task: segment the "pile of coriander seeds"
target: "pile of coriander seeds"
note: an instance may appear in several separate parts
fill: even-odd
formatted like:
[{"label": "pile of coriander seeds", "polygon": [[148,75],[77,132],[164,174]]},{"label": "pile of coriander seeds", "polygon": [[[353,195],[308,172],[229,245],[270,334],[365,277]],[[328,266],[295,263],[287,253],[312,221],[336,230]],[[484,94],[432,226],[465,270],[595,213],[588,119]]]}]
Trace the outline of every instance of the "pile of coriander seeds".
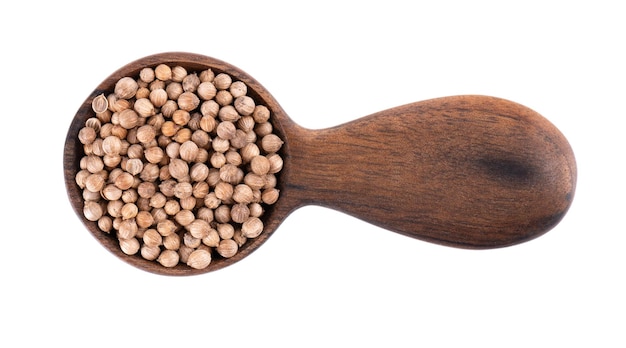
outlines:
[{"label": "pile of coriander seeds", "polygon": [[277,175],[284,165],[279,152],[283,144],[270,122],[270,110],[250,97],[245,83],[235,80],[227,73],[216,73],[211,70],[189,71],[182,66],[161,64],[153,68],[147,66],[135,77],[124,77],[116,82],[114,91],[94,97],[92,104],[93,116],[87,120],[77,136],[85,149],[75,181],[83,191],[85,219],[96,222],[102,232],[115,235],[123,252],[129,255],[138,255],[167,267],[184,264],[196,269],[206,268],[215,257],[231,258],[247,240],[259,236],[264,230],[262,216],[266,208],[278,200]]}]

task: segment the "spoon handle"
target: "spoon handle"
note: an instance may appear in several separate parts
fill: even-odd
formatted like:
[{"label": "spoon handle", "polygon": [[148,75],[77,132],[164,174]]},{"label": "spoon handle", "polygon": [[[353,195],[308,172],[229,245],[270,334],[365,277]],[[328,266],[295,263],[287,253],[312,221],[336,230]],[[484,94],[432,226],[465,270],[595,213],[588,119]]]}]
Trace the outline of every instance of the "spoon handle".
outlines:
[{"label": "spoon handle", "polygon": [[557,128],[539,114],[521,105],[501,99],[483,96],[455,96],[414,103],[390,109],[330,129],[308,130],[294,125],[285,130],[292,170],[285,174],[285,194],[298,198],[300,205],[319,205],[341,211],[386,229],[419,239],[444,245],[466,248],[491,248],[507,246],[530,240],[550,230],[562,219],[573,199],[576,182],[576,166],[573,153],[567,141]]}]

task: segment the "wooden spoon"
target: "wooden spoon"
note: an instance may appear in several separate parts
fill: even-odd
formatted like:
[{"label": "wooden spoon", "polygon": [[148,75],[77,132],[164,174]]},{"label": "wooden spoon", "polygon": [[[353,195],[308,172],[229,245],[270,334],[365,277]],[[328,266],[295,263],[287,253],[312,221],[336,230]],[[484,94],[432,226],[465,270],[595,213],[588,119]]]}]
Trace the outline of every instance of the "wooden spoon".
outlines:
[{"label": "wooden spoon", "polygon": [[[112,74],[93,91],[78,110],[69,128],[64,149],[64,176],[69,199],[76,213],[93,236],[117,257],[141,269],[162,275],[191,275],[217,270],[243,259],[266,241],[292,211],[306,205],[318,205],[338,210],[388,230],[425,241],[455,247],[477,249],[504,247],[530,240],[550,230],[563,218],[573,200],[577,175],[574,155],[565,137],[547,120],[537,113],[514,102],[487,96],[454,96],[422,101],[385,110],[330,129],[312,130],[298,127],[264,87],[245,72],[220,60],[196,54],[176,52],[152,55],[128,64]],[[193,72],[211,68],[216,73],[225,72],[248,85],[248,94],[270,109],[275,130],[285,142],[282,151],[284,166],[278,177],[279,199],[263,216],[265,228],[260,236],[245,243],[233,258],[215,258],[207,269],[196,270],[181,264],[173,268],[166,268],[155,262],[124,254],[114,236],[103,233],[94,222],[87,221],[82,214],[83,200],[75,179],[83,149],[76,135],[92,115],[91,102],[94,97],[112,91],[115,81],[125,76],[136,76],[143,67],[154,67],[160,63],[182,66]]]}]

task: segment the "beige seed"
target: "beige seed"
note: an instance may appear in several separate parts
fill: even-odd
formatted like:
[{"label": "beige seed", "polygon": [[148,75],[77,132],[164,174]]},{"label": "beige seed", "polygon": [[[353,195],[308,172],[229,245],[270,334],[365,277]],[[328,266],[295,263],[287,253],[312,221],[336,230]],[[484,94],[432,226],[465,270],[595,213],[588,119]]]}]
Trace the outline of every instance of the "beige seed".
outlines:
[{"label": "beige seed", "polygon": [[150,125],[143,125],[137,129],[137,133],[136,134],[137,140],[141,142],[142,143],[146,144],[154,140],[156,136],[156,131],[154,127]]},{"label": "beige seed", "polygon": [[138,227],[134,219],[123,220],[123,218],[120,224],[117,229],[118,229],[118,237],[123,239],[127,239],[134,238],[136,235],[138,231]]},{"label": "beige seed", "polygon": [[78,134],[78,138],[81,143],[84,144],[90,144],[94,142],[97,136],[96,131],[94,128],[85,126],[87,127],[82,127]]},{"label": "beige seed", "polygon": [[146,86],[142,86],[146,84],[145,83],[141,81],[138,81],[139,87],[135,95],[135,98],[136,100],[149,97],[150,91]]},{"label": "beige seed", "polygon": [[259,175],[254,173],[249,173],[245,175],[244,179],[244,183],[248,186],[253,190],[258,189],[260,189],[264,187],[266,183],[265,178],[263,175]]},{"label": "beige seed", "polygon": [[156,114],[155,110],[155,106],[152,103],[148,98],[138,98],[134,103],[133,107],[136,113],[140,116],[144,117],[148,117],[152,116]]},{"label": "beige seed", "polygon": [[237,128],[236,127],[232,122],[228,121],[223,121],[218,124],[216,129],[217,133],[218,136],[224,139],[231,139],[235,137]]},{"label": "beige seed", "polygon": [[151,198],[156,192],[156,184],[152,182],[148,182],[144,181],[139,184],[137,188],[137,192],[140,197],[145,198]]},{"label": "beige seed", "polygon": [[202,103],[200,109],[200,113],[204,116],[209,116],[213,118],[216,118],[218,114],[220,109],[220,105],[214,100],[207,100]]},{"label": "beige seed", "polygon": [[264,210],[261,204],[257,203],[250,203],[248,207],[250,211],[250,216],[253,217],[259,217],[263,215],[264,211]]},{"label": "beige seed", "polygon": [[105,112],[108,108],[108,101],[105,95],[101,94],[97,96],[92,100],[92,110],[97,114]]},{"label": "beige seed", "polygon": [[171,79],[172,77],[172,71],[170,67],[168,65],[164,64],[159,64],[155,69],[155,77],[160,80],[163,81],[167,81]]},{"label": "beige seed", "polygon": [[247,237],[246,237],[242,234],[241,229],[236,229],[234,235],[232,239],[237,243],[238,247],[239,247],[243,246],[246,242],[247,241]]},{"label": "beige seed", "polygon": [[211,192],[205,196],[204,200],[204,204],[207,208],[211,209],[215,209],[221,205],[221,199],[218,198],[215,192]]},{"label": "beige seed", "polygon": [[251,171],[256,174],[260,175],[264,175],[268,173],[271,167],[269,160],[265,156],[259,155],[260,156],[255,156],[251,161],[250,163]]},{"label": "beige seed", "polygon": [[171,83],[167,84],[165,89],[168,95],[168,98],[176,102],[180,95],[184,92],[180,83],[176,82],[169,82]]},{"label": "beige seed", "polygon": [[213,83],[218,90],[225,90],[229,88],[232,82],[232,79],[230,75],[225,73],[219,73],[214,77],[213,82]]},{"label": "beige seed", "polygon": [[230,200],[234,191],[233,185],[227,182],[219,182],[215,187],[214,192],[216,197],[219,199],[223,201]]},{"label": "beige seed", "polygon": [[255,157],[259,155],[260,155],[260,150],[258,146],[254,143],[247,143],[240,151],[243,163],[248,163]]},{"label": "beige seed", "polygon": [[170,220],[166,220],[159,222],[157,225],[157,230],[161,235],[161,236],[165,237],[172,234],[176,232],[177,228],[174,222]]},{"label": "beige seed", "polygon": [[172,138],[172,140],[173,140],[182,144],[182,143],[191,139],[191,135],[192,133],[190,129],[188,128],[180,128]]},{"label": "beige seed", "polygon": [[263,123],[259,123],[255,126],[254,130],[254,134],[255,134],[260,137],[263,137],[273,132],[273,127],[271,123],[269,122],[265,122]]},{"label": "beige seed", "polygon": [[270,168],[269,173],[271,174],[275,174],[281,171],[283,167],[284,162],[281,156],[275,153],[267,156],[268,159],[270,163]]},{"label": "beige seed", "polygon": [[270,116],[270,112],[268,108],[266,106],[262,105],[257,105],[252,115],[254,119],[257,123],[264,123],[268,121],[269,121]]},{"label": "beige seed", "polygon": [[224,204],[217,207],[214,212],[214,216],[215,220],[219,223],[226,223],[230,222],[231,217],[230,214],[230,207],[227,205],[225,205]]},{"label": "beige seed", "polygon": [[226,163],[226,158],[223,152],[214,152],[211,156],[209,160],[213,168],[217,168],[218,169],[225,165]]},{"label": "beige seed", "polygon": [[189,173],[189,167],[187,163],[183,160],[175,158],[172,158],[168,166],[171,176],[179,180],[181,180],[185,178]]},{"label": "beige seed", "polygon": [[270,205],[275,204],[279,197],[279,190],[278,190],[274,188],[270,188],[272,189],[267,189],[263,191],[262,196],[262,201],[265,203]]},{"label": "beige seed", "polygon": [[140,80],[146,83],[150,83],[150,82],[154,81],[155,77],[155,73],[153,69],[148,67],[141,69],[139,76]]},{"label": "beige seed", "polygon": [[112,221],[111,217],[107,216],[108,215],[103,215],[98,221],[98,228],[104,232],[108,233],[112,230],[113,226],[112,225]]},{"label": "beige seed", "polygon": [[199,77],[202,82],[209,81],[213,81],[213,80],[215,76],[214,72],[210,69],[207,69],[200,72]]},{"label": "beige seed", "polygon": [[202,244],[201,239],[193,237],[189,232],[185,232],[187,233],[184,233],[182,238],[183,244],[191,248],[196,248]]},{"label": "beige seed", "polygon": [[241,229],[243,235],[248,238],[255,238],[260,235],[263,230],[263,222],[257,217],[250,217],[247,221],[243,222]]},{"label": "beige seed", "polygon": [[134,218],[136,217],[138,212],[138,208],[136,204],[132,203],[125,203],[121,210],[122,218],[125,220],[129,219]]},{"label": "beige seed", "polygon": [[168,200],[165,205],[164,209],[167,214],[172,216],[177,214],[181,209],[180,204],[178,200]]},{"label": "beige seed", "polygon": [[232,184],[236,184],[242,181],[244,176],[243,170],[235,165],[228,163],[220,167],[220,179],[225,182]]},{"label": "beige seed", "polygon": [[176,251],[167,249],[163,251],[162,251],[156,260],[163,266],[169,268],[173,267],[177,265],[179,261],[179,255]]},{"label": "beige seed", "polygon": [[157,259],[161,251],[159,247],[155,247],[146,245],[145,244],[141,247],[140,251],[141,255],[144,259],[152,261]]},{"label": "beige seed", "polygon": [[137,83],[133,78],[129,77],[124,77],[116,82],[114,89],[114,93],[117,98],[124,99],[129,99],[135,96],[136,91],[139,87]]},{"label": "beige seed", "polygon": [[200,79],[196,73],[191,73],[184,77],[182,81],[183,90],[186,92],[196,92],[197,89],[201,82]]},{"label": "beige seed", "polygon": [[212,147],[214,151],[224,153],[229,150],[230,146],[230,142],[226,139],[224,139],[220,137],[215,137],[212,142]]},{"label": "beige seed", "polygon": [[180,108],[184,110],[189,111],[196,109],[200,104],[200,100],[197,95],[191,92],[183,92],[183,93],[179,95],[177,102]]},{"label": "beige seed", "polygon": [[222,224],[218,224],[216,228],[221,239],[231,239],[234,234],[235,229],[234,228],[230,223],[220,223]]},{"label": "beige seed", "polygon": [[131,158],[126,161],[126,163],[125,168],[128,173],[132,175],[136,175],[140,173],[143,169],[143,163],[141,159],[137,158]]},{"label": "beige seed", "polygon": [[122,194],[122,190],[112,184],[108,184],[102,189],[101,193],[104,198],[110,201],[117,200],[121,198]]},{"label": "beige seed", "polygon": [[241,97],[237,97],[234,101],[234,106],[238,113],[243,116],[252,115],[255,109],[255,103],[253,99],[251,97],[247,96],[239,96]]},{"label": "beige seed", "polygon": [[207,236],[202,239],[202,243],[207,246],[211,247],[215,247],[219,246],[219,243],[221,239],[217,230],[211,228],[207,234]]},{"label": "beige seed", "polygon": [[147,229],[144,233],[142,239],[144,244],[149,246],[154,247],[160,246],[163,242],[163,238],[159,232],[155,229]]},{"label": "beige seed", "polygon": [[198,201],[195,197],[191,196],[179,199],[181,209],[184,210],[194,210],[197,206]]},{"label": "beige seed", "polygon": [[85,125],[87,127],[92,128],[97,132],[99,132],[101,128],[102,124],[102,121],[96,117],[91,117],[86,120]]},{"label": "beige seed", "polygon": [[194,184],[193,183],[192,196],[195,198],[203,200],[209,192],[210,190],[209,184],[203,181],[201,181]]},{"label": "beige seed", "polygon": [[102,149],[105,154],[114,155],[119,155],[121,150],[122,150],[122,142],[120,138],[116,136],[112,135],[110,135],[103,139],[102,145]]},{"label": "beige seed", "polygon": [[168,99],[168,97],[167,92],[163,89],[162,88],[158,88],[151,91],[148,97],[154,107],[160,108],[164,106]]},{"label": "beige seed", "polygon": [[154,218],[152,214],[148,211],[146,210],[142,210],[137,213],[137,215],[135,219],[137,224],[139,228],[145,229],[151,227],[154,223]]},{"label": "beige seed", "polygon": [[239,166],[243,163],[241,155],[237,151],[231,150],[229,151],[228,151],[224,154],[226,162],[232,165]]},{"label": "beige seed", "polygon": [[235,202],[240,203],[247,204],[251,202],[253,198],[253,194],[252,190],[249,185],[243,184],[239,184],[235,186],[233,191],[232,198]]},{"label": "beige seed", "polygon": [[262,149],[268,153],[272,153],[277,152],[279,151],[283,144],[283,141],[277,135],[272,133],[273,134],[268,134],[264,136],[261,139],[261,145]]},{"label": "beige seed", "polygon": [[84,205],[83,210],[83,214],[87,220],[92,221],[97,221],[103,216],[104,212],[101,205],[98,203],[94,201],[87,201]]},{"label": "beige seed", "polygon": [[99,201],[101,197],[101,194],[98,192],[94,192],[87,190],[83,190],[82,195],[83,199],[86,201]]},{"label": "beige seed", "polygon": [[[162,148],[157,146],[153,146],[148,148],[144,150],[144,156],[145,158],[149,163],[156,164],[160,163],[164,156],[164,152]],[[145,127],[149,127],[153,128],[151,126],[147,126]]]},{"label": "beige seed", "polygon": [[209,231],[211,228],[208,222],[204,220],[198,219],[196,219],[190,223],[187,227],[188,230],[191,235],[196,238],[200,238],[200,239],[204,238],[208,235]]},{"label": "beige seed", "polygon": [[212,209],[205,207],[200,207],[198,210],[196,215],[198,219],[201,219],[205,221],[211,223],[214,219],[214,214]]},{"label": "beige seed", "polygon": [[172,74],[171,80],[178,82],[182,82],[185,77],[186,77],[188,73],[186,69],[183,67],[178,65],[171,68]]},{"label": "beige seed", "polygon": [[161,192],[155,192],[155,194],[151,197],[150,198],[149,203],[151,207],[156,208],[160,208],[164,207],[165,203],[166,203],[167,199]]},{"label": "beige seed", "polygon": [[179,155],[181,159],[188,162],[192,162],[195,161],[199,151],[197,144],[190,140],[188,140],[181,144],[179,148]]},{"label": "beige seed", "polygon": [[209,173],[209,169],[207,165],[203,163],[194,163],[189,171],[189,175],[192,181],[198,182],[202,182],[207,179]]},{"label": "beige seed", "polygon": [[232,257],[237,253],[238,249],[238,245],[234,240],[230,239],[225,239],[227,240],[222,240],[217,248],[217,252],[223,257],[228,258]]},{"label": "beige seed", "polygon": [[195,216],[193,212],[189,210],[183,209],[182,209],[177,213],[175,214],[174,218],[180,225],[184,226],[188,226],[191,222],[195,220]]},{"label": "beige seed", "polygon": [[130,109],[127,109],[120,111],[118,115],[119,119],[119,125],[128,130],[133,128],[137,126],[139,123],[139,116],[134,110]]},{"label": "beige seed", "polygon": [[140,249],[140,245],[139,241],[135,238],[131,238],[129,239],[119,239],[119,244],[121,249],[124,253],[128,255],[132,255],[136,254],[139,250]]},{"label": "beige seed", "polygon": [[85,157],[84,156],[85,162],[85,169],[86,169],[91,173],[98,173],[104,169],[104,163],[101,157],[94,155],[90,155]]},{"label": "beige seed", "polygon": [[238,203],[239,204],[234,204],[231,209],[231,218],[233,222],[239,223],[243,223],[248,220],[248,219],[250,215],[250,211],[247,205],[246,204]]},{"label": "beige seed", "polygon": [[247,93],[247,88],[246,84],[241,81],[236,81],[231,83],[229,90],[230,92],[233,96],[235,98],[246,95]]},{"label": "beige seed", "polygon": [[86,189],[92,192],[100,192],[104,187],[105,183],[105,179],[99,174],[89,174],[91,175],[87,176],[84,182],[85,186],[85,190]]},{"label": "beige seed", "polygon": [[178,110],[178,106],[175,100],[167,100],[160,110],[162,115],[165,117],[172,117],[173,113],[177,110]]},{"label": "beige seed", "polygon": [[163,243],[162,241],[163,247],[164,247],[169,250],[173,250],[178,251],[181,247],[181,239],[179,235],[175,233],[170,235],[163,237]]},{"label": "beige seed", "polygon": [[221,121],[227,121],[234,122],[238,121],[241,117],[237,111],[234,106],[226,104],[226,105],[219,109],[219,111],[217,115],[218,117]]},{"label": "beige seed", "polygon": [[123,207],[124,203],[124,202],[120,200],[115,200],[117,201],[109,201],[107,205],[106,210],[109,215],[114,218],[118,218],[118,216],[121,220],[121,208]]},{"label": "beige seed", "polygon": [[188,182],[178,182],[174,187],[174,196],[180,199],[182,199],[187,198],[192,196],[193,188],[193,186]]},{"label": "beige seed", "polygon": [[151,212],[152,215],[156,224],[167,220],[168,219],[168,215],[167,214],[163,208],[153,208]]},{"label": "beige seed", "polygon": [[186,264],[191,267],[195,269],[203,269],[209,266],[211,259],[211,254],[207,250],[199,249],[190,253],[187,259]]},{"label": "beige seed", "polygon": [[173,122],[177,125],[182,126],[183,126],[187,125],[191,118],[191,114],[187,110],[179,109],[175,111],[174,111],[171,117]]}]

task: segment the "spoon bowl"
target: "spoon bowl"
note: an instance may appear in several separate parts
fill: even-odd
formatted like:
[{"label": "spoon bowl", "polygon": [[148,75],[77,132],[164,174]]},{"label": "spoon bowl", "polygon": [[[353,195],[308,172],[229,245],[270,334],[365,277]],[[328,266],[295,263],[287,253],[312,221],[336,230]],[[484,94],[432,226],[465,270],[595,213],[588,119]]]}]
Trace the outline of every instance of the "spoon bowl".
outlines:
[{"label": "spoon bowl", "polygon": [[[573,200],[576,182],[576,166],[573,153],[566,139],[554,125],[533,110],[513,102],[495,97],[473,95],[445,97],[413,103],[378,112],[332,128],[317,130],[306,129],[296,124],[262,85],[242,70],[218,59],[192,53],[170,52],[145,57],[130,63],[110,75],[87,97],[72,120],[66,138],[63,161],[66,188],[71,205],[89,232],[109,251],[124,261],[145,271],[165,275],[194,275],[218,270],[241,260],[262,245],[294,210],[305,205],[320,205],[346,213],[388,230],[421,240],[448,246],[473,249],[506,247],[536,238],[556,226],[568,210]],[[262,217],[265,229],[258,237],[248,240],[232,258],[214,257],[208,268],[197,270],[182,264],[169,268],[135,255],[131,256],[122,253],[115,235],[102,232],[97,224],[84,218],[82,192],[75,180],[84,151],[77,135],[87,119],[94,116],[91,105],[93,99],[103,93],[110,93],[121,77],[136,76],[143,67],[155,67],[162,63],[181,66],[192,72],[210,68],[216,73],[224,72],[248,85],[248,96],[269,108],[274,132],[285,141],[280,151],[284,164],[276,179],[280,197],[275,204],[267,207]]]}]

